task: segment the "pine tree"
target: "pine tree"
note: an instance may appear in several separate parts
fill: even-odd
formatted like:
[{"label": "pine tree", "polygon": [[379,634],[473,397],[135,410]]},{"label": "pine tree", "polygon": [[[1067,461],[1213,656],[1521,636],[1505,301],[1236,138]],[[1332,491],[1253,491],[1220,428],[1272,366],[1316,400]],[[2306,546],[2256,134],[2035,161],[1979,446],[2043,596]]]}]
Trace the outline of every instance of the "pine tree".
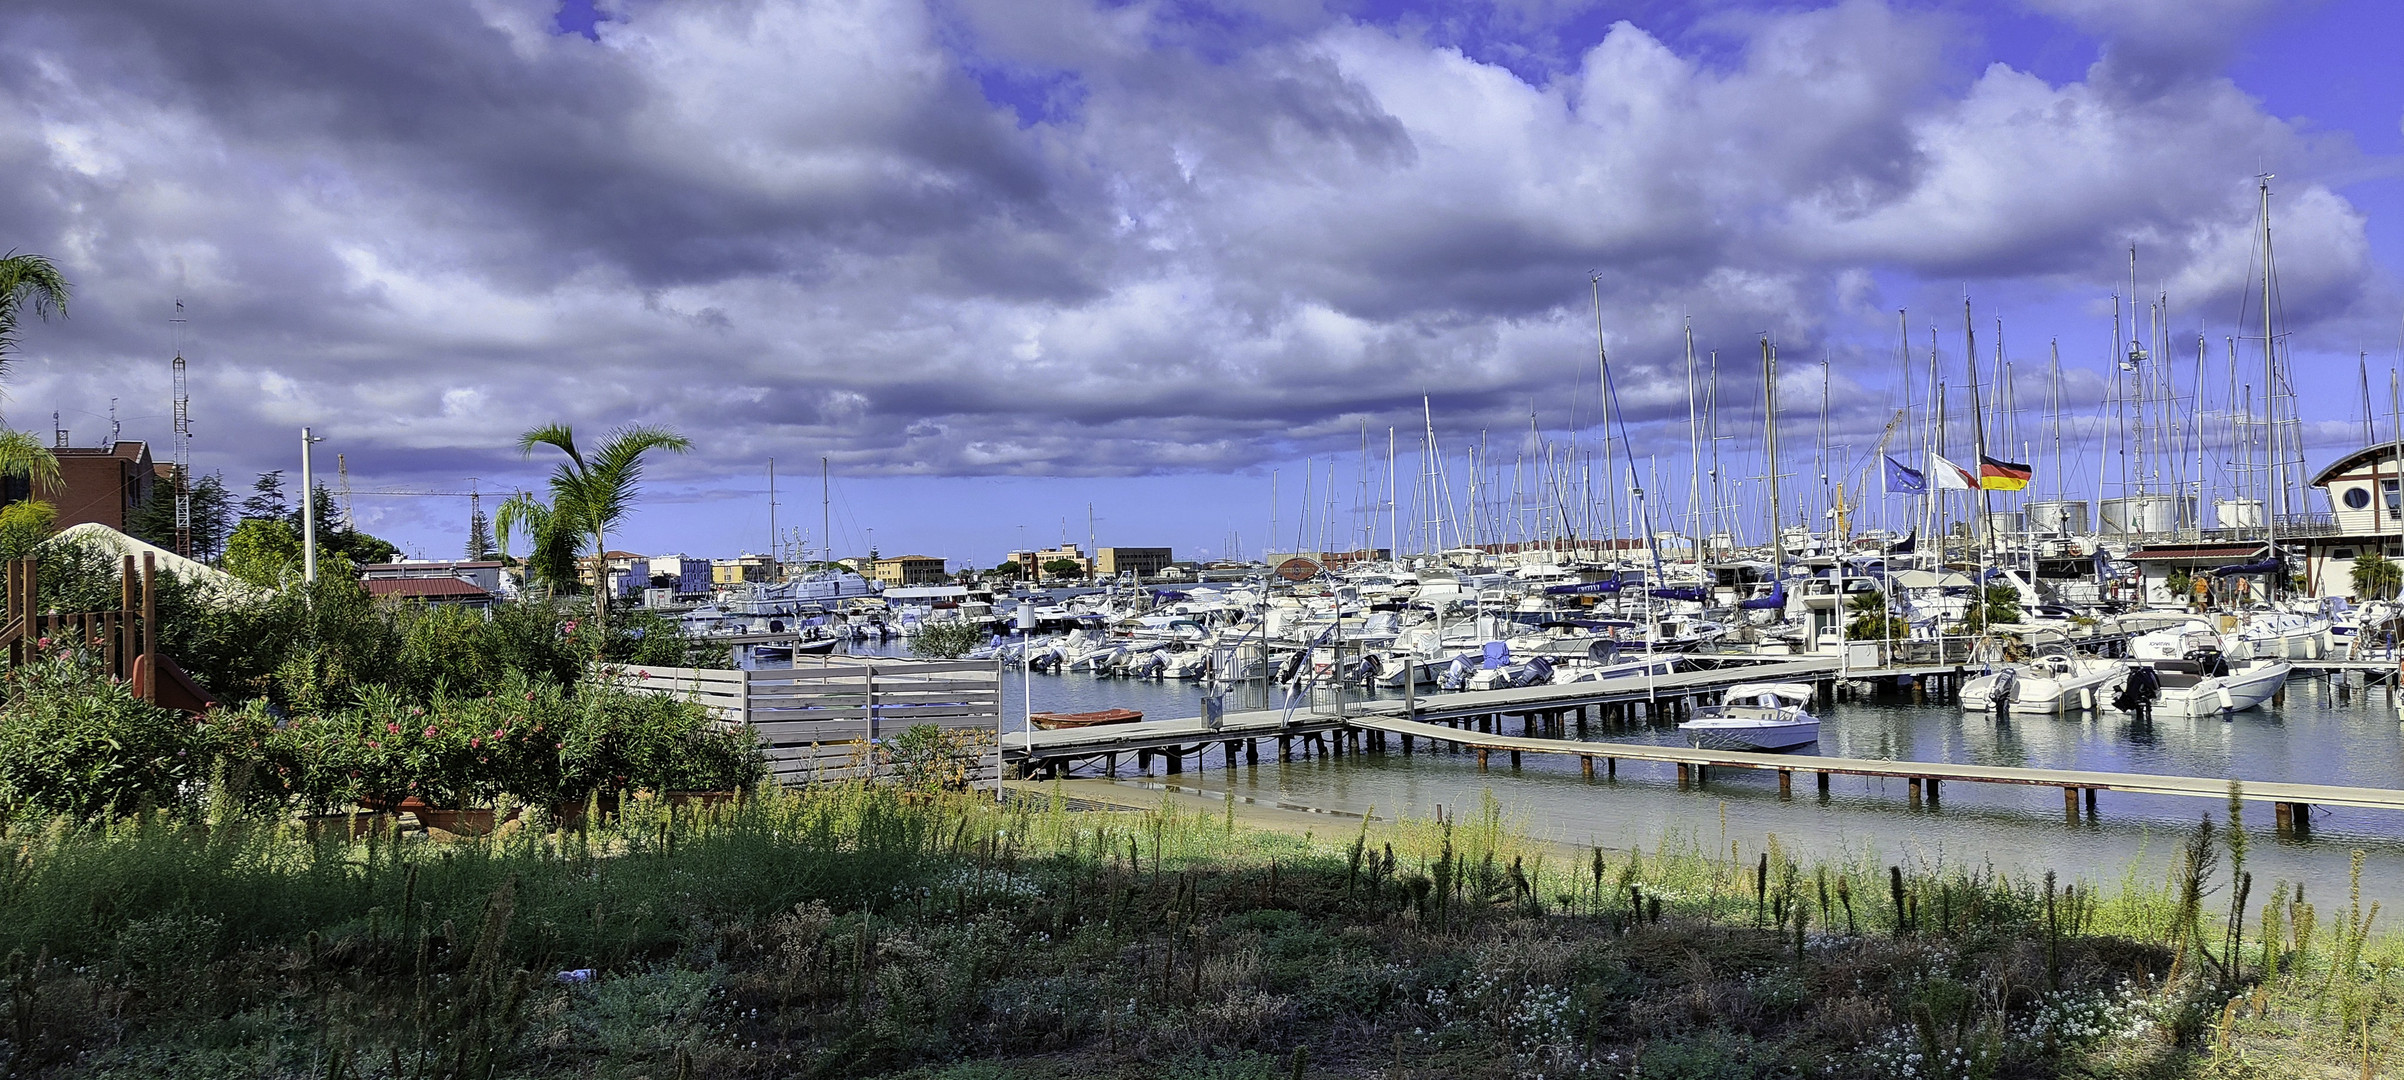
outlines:
[{"label": "pine tree", "polygon": [[479,507],[471,512],[470,531],[464,554],[468,561],[482,561],[492,559],[496,551],[490,519]]},{"label": "pine tree", "polygon": [[292,509],[284,488],[284,475],[281,469],[259,474],[253,485],[253,494],[244,500],[240,509],[242,519],[284,519],[291,515]]}]

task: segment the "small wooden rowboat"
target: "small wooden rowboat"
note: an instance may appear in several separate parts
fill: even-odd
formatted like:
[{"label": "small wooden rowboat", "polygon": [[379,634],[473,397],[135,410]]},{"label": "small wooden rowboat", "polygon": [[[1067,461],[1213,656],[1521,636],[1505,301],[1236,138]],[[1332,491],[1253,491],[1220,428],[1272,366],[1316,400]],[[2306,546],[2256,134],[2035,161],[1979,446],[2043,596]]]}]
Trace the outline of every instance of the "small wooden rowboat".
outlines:
[{"label": "small wooden rowboat", "polygon": [[1064,729],[1137,722],[1143,719],[1143,712],[1136,710],[1118,708],[1096,711],[1071,713],[1037,712],[1032,714],[1031,719],[1037,727],[1045,729]]}]

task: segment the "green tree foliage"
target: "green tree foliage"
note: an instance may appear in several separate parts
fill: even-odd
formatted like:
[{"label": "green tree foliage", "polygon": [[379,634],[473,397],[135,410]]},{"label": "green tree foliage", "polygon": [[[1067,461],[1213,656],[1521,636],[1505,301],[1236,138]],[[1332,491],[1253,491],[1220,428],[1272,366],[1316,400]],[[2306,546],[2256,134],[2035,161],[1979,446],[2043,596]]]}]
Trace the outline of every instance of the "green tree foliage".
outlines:
[{"label": "green tree foliage", "polygon": [[56,510],[50,503],[29,499],[0,508],[0,559],[14,560],[32,556],[55,531]]},{"label": "green tree foliage", "polygon": [[28,480],[30,489],[37,495],[55,495],[63,489],[58,463],[53,451],[29,433],[15,430],[0,430],[0,476]]},{"label": "green tree foliage", "polygon": [[1845,628],[1846,637],[1857,640],[1878,639],[1904,639],[1910,636],[1911,629],[1908,620],[1891,612],[1885,594],[1873,591],[1865,591],[1854,595],[1846,604],[1850,619]]},{"label": "green tree foliage", "polygon": [[[626,426],[610,433],[589,457],[578,448],[571,426],[555,423],[528,431],[520,437],[519,450],[529,459],[540,447],[549,446],[565,455],[548,479],[550,528],[591,540],[597,582],[606,581],[599,567],[607,552],[607,534],[623,522],[637,493],[646,455],[656,450],[684,453],[692,447],[688,439],[666,428],[643,425]],[[595,589],[595,616],[606,621],[608,598],[606,587]]]},{"label": "green tree foliage", "polygon": [[[221,558],[228,538],[232,515],[230,496],[224,487],[222,474],[212,473],[193,479],[190,492],[192,549],[187,556],[206,562],[214,562]],[[150,494],[129,518],[127,532],[137,539],[171,551],[176,550],[175,505],[174,489],[171,481],[153,484]]]},{"label": "green tree foliage", "polygon": [[9,672],[4,715],[0,715],[0,810],[65,815],[78,819],[125,814],[143,806],[171,807],[184,803],[206,778],[213,732],[179,713],[149,705],[133,695],[130,685],[110,677],[94,655],[54,638],[35,641],[36,657]]},{"label": "green tree foliage", "polygon": [[284,490],[284,475],[282,469],[259,473],[252,486],[252,494],[245,498],[240,507],[240,516],[244,519],[285,519],[291,512],[290,501]]},{"label": "green tree foliage", "polygon": [[471,510],[469,533],[462,557],[470,561],[481,561],[493,559],[498,551],[494,541],[491,518],[481,508],[480,504]]},{"label": "green tree foliage", "polygon": [[238,579],[259,588],[272,589],[281,587],[287,579],[297,579],[302,563],[300,539],[283,520],[271,518],[246,518],[228,538],[222,560],[223,568]]},{"label": "green tree foliage", "polygon": [[529,540],[529,551],[522,563],[529,586],[548,596],[570,595],[579,590],[576,553],[581,536],[553,512],[551,506],[529,493],[520,493],[503,502],[496,516],[496,545],[504,561],[514,558],[510,553],[513,539],[522,535]]},{"label": "green tree foliage", "polygon": [[2355,596],[2360,599],[2393,599],[2398,595],[2400,586],[2404,586],[2404,566],[2376,551],[2366,551],[2355,559],[2351,569],[2352,584]]},{"label": "green tree foliage", "polygon": [[943,622],[924,626],[921,631],[910,639],[910,648],[913,655],[925,658],[954,659],[965,656],[987,640],[987,631],[982,626],[964,622]]},{"label": "green tree foliage", "polygon": [[1023,576],[1025,572],[1025,567],[1017,561],[1008,561],[998,565],[991,570],[985,572],[984,576],[1005,580],[1014,580]]},{"label": "green tree foliage", "polygon": [[21,316],[28,312],[45,321],[53,312],[65,317],[71,288],[62,274],[43,255],[12,252],[0,256],[0,377],[5,377],[8,364],[17,344],[17,332]]},{"label": "green tree foliage", "polygon": [[1965,633],[1977,633],[1994,626],[2020,622],[2021,615],[2018,590],[2010,585],[1989,585],[1983,589],[1981,596],[1968,606],[1958,630]]},{"label": "green tree foliage", "polygon": [[1080,576],[1084,573],[1084,566],[1076,560],[1062,558],[1045,562],[1041,568],[1046,575],[1056,578],[1072,578]]}]

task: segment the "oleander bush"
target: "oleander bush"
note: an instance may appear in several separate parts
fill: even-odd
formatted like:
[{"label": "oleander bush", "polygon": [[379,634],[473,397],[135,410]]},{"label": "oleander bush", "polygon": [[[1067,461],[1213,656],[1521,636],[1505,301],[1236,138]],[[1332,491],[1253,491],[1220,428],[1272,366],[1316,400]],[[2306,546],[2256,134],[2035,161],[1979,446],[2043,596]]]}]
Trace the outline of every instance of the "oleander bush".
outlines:
[{"label": "oleander bush", "polygon": [[42,638],[31,644],[33,656],[0,676],[0,811],[85,818],[126,814],[145,807],[186,807],[215,758],[220,732],[181,713],[148,705],[105,671],[98,654],[72,643]]},{"label": "oleander bush", "polygon": [[60,647],[8,672],[0,693],[0,816],[107,818],[147,807],[190,812],[216,802],[271,813],[326,813],[356,806],[392,806],[412,796],[442,808],[486,806],[498,800],[555,805],[633,791],[735,790],[757,783],[764,770],[750,731],[718,723],[696,702],[602,685],[571,688],[513,673],[483,695],[438,691],[421,705],[386,687],[370,686],[347,706],[281,714],[266,699],[212,712],[205,721],[143,703],[85,651]]}]

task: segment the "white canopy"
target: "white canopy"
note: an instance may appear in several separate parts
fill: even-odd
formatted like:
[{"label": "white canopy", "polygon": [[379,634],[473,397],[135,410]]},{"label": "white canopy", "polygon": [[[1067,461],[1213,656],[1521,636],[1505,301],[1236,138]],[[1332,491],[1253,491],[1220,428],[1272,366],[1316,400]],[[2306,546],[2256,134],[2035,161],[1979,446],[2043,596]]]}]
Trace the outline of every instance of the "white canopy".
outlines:
[{"label": "white canopy", "polygon": [[1776,699],[1785,704],[1802,705],[1811,701],[1814,695],[1812,688],[1802,683],[1783,682],[1779,683],[1746,683],[1733,686],[1725,693],[1725,700],[1732,702],[1754,702],[1766,697]]}]

